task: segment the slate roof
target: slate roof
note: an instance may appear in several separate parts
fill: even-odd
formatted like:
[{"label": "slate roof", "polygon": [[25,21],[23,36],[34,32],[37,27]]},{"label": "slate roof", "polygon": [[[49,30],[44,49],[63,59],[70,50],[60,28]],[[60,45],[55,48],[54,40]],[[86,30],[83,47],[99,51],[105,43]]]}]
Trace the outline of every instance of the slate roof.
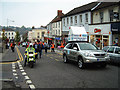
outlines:
[{"label": "slate roof", "polygon": [[64,16],[63,12],[61,16],[58,16],[58,15],[50,22],[52,23],[57,22],[62,20],[61,17]]},{"label": "slate roof", "polygon": [[[87,12],[93,10],[91,9],[96,10],[103,8],[104,8],[115,5],[120,5],[120,2],[100,2],[102,3],[98,2],[93,2],[89,3],[85,5],[75,8],[74,9],[70,11],[61,18],[65,17],[78,14],[81,13]],[[97,7],[96,8],[96,6],[97,6]],[[96,9],[93,9],[94,8]]]}]

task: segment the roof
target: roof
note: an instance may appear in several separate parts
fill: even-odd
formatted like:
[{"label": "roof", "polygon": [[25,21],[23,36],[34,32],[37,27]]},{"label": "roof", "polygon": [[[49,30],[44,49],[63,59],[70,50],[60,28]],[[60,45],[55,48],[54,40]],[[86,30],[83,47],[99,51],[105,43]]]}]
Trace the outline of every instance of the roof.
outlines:
[{"label": "roof", "polygon": [[[9,28],[5,28],[5,31],[15,31],[13,29]],[[0,29],[0,31],[1,31],[1,30]]]},{"label": "roof", "polygon": [[81,13],[83,13],[89,11],[97,10],[103,8],[104,8],[115,5],[120,5],[120,2],[92,2],[90,3],[85,5],[75,8],[74,9],[70,11],[61,18],[65,17],[78,14]]},{"label": "roof", "polygon": [[49,23],[52,23],[57,22],[62,20],[61,17],[64,16],[63,12],[61,16],[58,16],[58,15]]},{"label": "roof", "polygon": [[104,8],[115,5],[120,5],[120,2],[102,2],[93,10],[96,10]]},{"label": "roof", "polygon": [[74,10],[69,11],[68,13],[63,16],[64,17],[70,16],[73,15],[80,13],[82,13],[88,11],[89,11],[96,6],[99,2],[93,2],[88,4],[72,9]]}]

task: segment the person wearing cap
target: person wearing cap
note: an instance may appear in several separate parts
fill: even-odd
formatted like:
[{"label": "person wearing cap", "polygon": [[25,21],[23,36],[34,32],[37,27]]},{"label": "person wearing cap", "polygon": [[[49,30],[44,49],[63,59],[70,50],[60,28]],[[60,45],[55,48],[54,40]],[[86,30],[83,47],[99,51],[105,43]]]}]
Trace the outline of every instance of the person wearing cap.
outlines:
[{"label": "person wearing cap", "polygon": [[[28,48],[26,48],[25,53],[25,55],[27,55],[29,51],[33,50],[34,53],[36,53],[35,48],[34,50],[33,45],[34,44],[30,43]],[[25,59],[24,66],[26,66],[27,58],[27,56]]]}]

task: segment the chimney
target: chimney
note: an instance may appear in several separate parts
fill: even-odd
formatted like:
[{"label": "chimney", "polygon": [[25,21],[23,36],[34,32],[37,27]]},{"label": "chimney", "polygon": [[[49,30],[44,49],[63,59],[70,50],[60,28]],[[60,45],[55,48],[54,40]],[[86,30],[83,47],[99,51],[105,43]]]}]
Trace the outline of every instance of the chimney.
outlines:
[{"label": "chimney", "polygon": [[62,10],[58,10],[58,16],[62,16]]}]

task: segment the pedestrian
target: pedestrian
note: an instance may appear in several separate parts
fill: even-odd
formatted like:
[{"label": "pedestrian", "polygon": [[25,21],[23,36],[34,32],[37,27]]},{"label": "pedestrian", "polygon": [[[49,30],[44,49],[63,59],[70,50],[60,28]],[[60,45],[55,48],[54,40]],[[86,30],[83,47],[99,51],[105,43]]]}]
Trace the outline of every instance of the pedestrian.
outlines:
[{"label": "pedestrian", "polygon": [[38,45],[39,55],[40,59],[42,55],[43,44],[41,41]]},{"label": "pedestrian", "polygon": [[13,41],[10,46],[12,51],[13,53],[14,51],[15,43]]},{"label": "pedestrian", "polygon": [[[36,53],[38,53],[38,45],[36,41],[33,45],[34,50],[35,48]],[[35,57],[36,60],[38,58],[38,54],[36,54]]]},{"label": "pedestrian", "polygon": [[54,50],[55,46],[53,42],[51,45],[51,52],[56,52]]},{"label": "pedestrian", "polygon": [[47,46],[48,46],[47,42],[44,43],[45,53],[47,53]]}]

